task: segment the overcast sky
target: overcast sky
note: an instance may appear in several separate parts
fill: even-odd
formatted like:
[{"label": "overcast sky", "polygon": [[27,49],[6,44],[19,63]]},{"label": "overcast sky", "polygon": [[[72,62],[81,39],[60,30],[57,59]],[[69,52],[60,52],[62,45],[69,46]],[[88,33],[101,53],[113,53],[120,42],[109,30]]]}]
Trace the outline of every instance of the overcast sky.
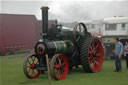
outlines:
[{"label": "overcast sky", "polygon": [[41,9],[40,11],[41,6],[49,6],[50,10],[49,11],[49,19],[56,19],[62,22],[66,22],[81,21],[93,19],[99,19],[107,17],[120,16],[128,16],[128,1],[126,0],[0,0],[1,1],[0,6],[1,9],[0,10],[1,13],[5,13],[22,14],[34,14],[39,19],[41,19]]}]

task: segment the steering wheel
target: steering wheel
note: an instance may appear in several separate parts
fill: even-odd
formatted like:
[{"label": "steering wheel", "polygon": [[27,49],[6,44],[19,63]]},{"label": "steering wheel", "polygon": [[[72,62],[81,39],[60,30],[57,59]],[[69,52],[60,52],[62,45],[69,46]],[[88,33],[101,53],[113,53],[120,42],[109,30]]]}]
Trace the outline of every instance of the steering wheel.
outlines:
[{"label": "steering wheel", "polygon": [[78,23],[73,30],[73,40],[77,42],[78,41],[79,41],[81,35],[85,35],[87,32],[88,34],[87,29],[84,23]]}]

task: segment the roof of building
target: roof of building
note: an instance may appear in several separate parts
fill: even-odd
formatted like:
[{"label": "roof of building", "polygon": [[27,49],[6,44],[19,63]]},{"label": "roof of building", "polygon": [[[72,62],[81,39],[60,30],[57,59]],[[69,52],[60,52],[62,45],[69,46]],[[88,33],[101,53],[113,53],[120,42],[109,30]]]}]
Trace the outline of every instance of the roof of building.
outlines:
[{"label": "roof of building", "polygon": [[104,18],[103,21],[105,23],[128,23],[128,17],[114,17],[110,18]]}]

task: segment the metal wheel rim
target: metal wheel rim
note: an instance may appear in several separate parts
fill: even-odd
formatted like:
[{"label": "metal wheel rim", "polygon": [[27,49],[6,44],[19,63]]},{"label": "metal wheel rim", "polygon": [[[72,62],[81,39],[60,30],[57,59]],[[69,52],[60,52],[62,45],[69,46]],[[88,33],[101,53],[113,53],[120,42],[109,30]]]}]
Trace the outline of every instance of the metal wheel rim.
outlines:
[{"label": "metal wheel rim", "polygon": [[92,71],[93,72],[97,72],[101,69],[103,61],[103,50],[101,42],[97,39],[92,39],[92,40],[89,46],[88,53],[88,59],[89,65]]},{"label": "metal wheel rim", "polygon": [[40,76],[40,71],[36,69],[36,64],[37,66],[40,62],[40,60],[35,56],[37,55],[30,55],[27,57],[26,58],[24,62],[24,72],[25,76],[29,78],[30,79],[34,79]]},{"label": "metal wheel rim", "polygon": [[63,55],[57,55],[57,56],[53,65],[53,71],[54,77],[58,80],[64,80],[66,77],[68,73],[69,67],[68,61],[67,60],[65,56]]}]

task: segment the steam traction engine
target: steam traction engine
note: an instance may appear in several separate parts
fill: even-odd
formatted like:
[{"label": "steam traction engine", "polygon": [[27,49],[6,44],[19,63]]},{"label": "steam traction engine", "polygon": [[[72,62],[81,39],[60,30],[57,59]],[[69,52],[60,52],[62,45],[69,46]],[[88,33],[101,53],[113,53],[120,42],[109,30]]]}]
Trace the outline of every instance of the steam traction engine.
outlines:
[{"label": "steam traction engine", "polygon": [[24,73],[29,79],[33,79],[39,77],[41,73],[43,73],[48,70],[47,69],[46,61],[45,57],[47,53],[50,61],[50,67],[51,75],[57,80],[61,80],[65,79],[68,73],[69,69],[72,69],[73,66],[82,65],[83,68],[85,72],[97,72],[101,69],[103,61],[103,50],[102,45],[99,39],[97,38],[92,37],[90,33],[87,31],[86,27],[83,23],[79,23],[73,30],[65,30],[61,29],[61,26],[54,26],[54,28],[52,29],[48,29],[48,7],[42,7],[42,28],[43,34],[42,32],[43,40],[38,42],[37,43],[35,46],[35,52],[26,57],[25,61],[24,62]]}]

